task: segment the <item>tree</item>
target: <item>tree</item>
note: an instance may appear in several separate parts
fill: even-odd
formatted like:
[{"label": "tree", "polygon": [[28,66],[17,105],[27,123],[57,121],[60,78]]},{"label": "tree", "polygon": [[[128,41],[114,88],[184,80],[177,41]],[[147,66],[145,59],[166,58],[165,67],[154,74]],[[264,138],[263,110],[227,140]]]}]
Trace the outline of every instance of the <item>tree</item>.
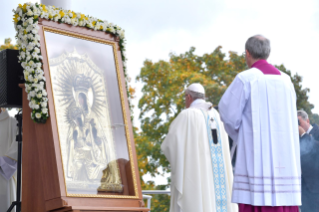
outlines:
[{"label": "tree", "polygon": [[289,75],[294,85],[294,87],[296,92],[297,100],[297,108],[298,110],[303,109],[308,114],[310,121],[313,125],[315,123],[319,124],[319,118],[318,114],[313,114],[311,110],[314,108],[314,105],[309,102],[308,99],[308,94],[310,91],[310,89],[308,88],[303,88],[302,85],[302,76],[298,75],[298,73],[297,73],[293,76],[291,75],[291,71],[287,69],[282,65],[278,66],[276,66],[278,69],[284,72]]},{"label": "tree", "polygon": [[16,45],[11,44],[11,40],[12,42],[11,38],[6,38],[3,45],[0,46],[0,51],[6,49],[13,49],[18,50],[18,46]]},{"label": "tree", "polygon": [[[139,101],[138,107],[141,111],[139,118],[141,121],[141,132],[135,134],[136,147],[138,155],[138,160],[142,185],[142,189],[156,189],[154,182],[143,182],[142,175],[149,173],[152,177],[163,173],[159,172],[158,168],[162,167],[164,173],[170,173],[170,165],[161,151],[160,147],[168,131],[169,125],[185,106],[184,93],[186,86],[195,82],[199,82],[205,87],[207,99],[216,106],[225,91],[238,73],[248,68],[245,62],[245,57],[234,52],[229,52],[229,59],[227,59],[225,54],[221,50],[221,46],[218,46],[212,53],[201,56],[194,54],[196,48],[192,47],[186,53],[178,55],[170,54],[170,59],[168,62],[162,60],[155,63],[149,60],[145,61],[137,80],[144,84],[142,89],[143,95]],[[313,107],[308,100],[308,95],[309,89],[301,87],[302,77],[297,74],[291,77],[291,72],[282,65],[276,67],[290,76],[294,84],[298,99],[297,104],[298,109],[302,108],[310,114]],[[152,211],[163,211],[163,208],[169,208],[169,196],[153,196]],[[157,186],[163,189],[167,188],[169,184]],[[159,203],[159,198],[164,201]]]}]

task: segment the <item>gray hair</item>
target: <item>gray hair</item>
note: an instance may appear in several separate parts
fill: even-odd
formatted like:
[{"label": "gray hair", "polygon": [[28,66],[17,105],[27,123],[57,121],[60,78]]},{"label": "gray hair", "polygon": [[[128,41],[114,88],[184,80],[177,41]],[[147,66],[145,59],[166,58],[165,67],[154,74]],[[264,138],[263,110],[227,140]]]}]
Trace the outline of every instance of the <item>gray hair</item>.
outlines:
[{"label": "gray hair", "polygon": [[298,110],[297,112],[297,116],[300,116],[303,120],[307,121],[308,119],[308,114],[303,110]]},{"label": "gray hair", "polygon": [[270,47],[270,42],[268,39],[261,35],[256,35],[251,37],[246,41],[245,48],[252,56],[255,59],[266,59],[269,57],[271,48]]},{"label": "gray hair", "polygon": [[193,100],[200,99],[205,99],[205,94],[196,92],[186,89],[185,92],[185,93],[190,95],[191,96]]}]

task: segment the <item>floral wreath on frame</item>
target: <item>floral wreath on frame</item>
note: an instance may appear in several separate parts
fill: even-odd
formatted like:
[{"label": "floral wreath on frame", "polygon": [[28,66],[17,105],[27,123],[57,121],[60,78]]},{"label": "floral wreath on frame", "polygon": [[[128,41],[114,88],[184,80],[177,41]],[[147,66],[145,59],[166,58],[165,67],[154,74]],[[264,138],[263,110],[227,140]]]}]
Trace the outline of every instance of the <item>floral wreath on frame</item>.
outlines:
[{"label": "floral wreath on frame", "polygon": [[22,5],[20,3],[16,10],[13,10],[14,14],[14,24],[17,32],[16,37],[19,50],[19,60],[24,71],[23,70],[25,81],[25,90],[28,94],[29,105],[32,110],[31,117],[36,123],[45,123],[49,116],[48,109],[48,101],[46,89],[46,81],[42,67],[42,57],[40,49],[40,37],[38,33],[39,26],[38,25],[38,19],[41,18],[61,23],[84,27],[95,30],[110,33],[120,38],[119,42],[122,58],[125,77],[127,77],[126,72],[125,40],[124,30],[118,26],[96,18],[79,13],[76,13],[70,10],[63,10],[63,9],[36,3],[26,3]]}]

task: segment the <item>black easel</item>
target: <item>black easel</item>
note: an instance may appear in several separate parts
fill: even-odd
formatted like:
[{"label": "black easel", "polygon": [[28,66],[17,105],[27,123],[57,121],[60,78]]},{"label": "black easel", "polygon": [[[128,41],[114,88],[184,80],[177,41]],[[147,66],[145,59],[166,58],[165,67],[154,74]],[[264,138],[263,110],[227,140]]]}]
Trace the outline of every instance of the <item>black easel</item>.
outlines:
[{"label": "black easel", "polygon": [[16,207],[16,212],[21,212],[21,171],[22,152],[22,110],[20,110],[16,116],[15,114],[15,117],[18,122],[17,124],[18,128],[18,133],[16,136],[16,140],[18,143],[18,151],[17,176],[17,186],[16,201],[12,202],[12,203],[7,212],[11,212],[15,205]]}]

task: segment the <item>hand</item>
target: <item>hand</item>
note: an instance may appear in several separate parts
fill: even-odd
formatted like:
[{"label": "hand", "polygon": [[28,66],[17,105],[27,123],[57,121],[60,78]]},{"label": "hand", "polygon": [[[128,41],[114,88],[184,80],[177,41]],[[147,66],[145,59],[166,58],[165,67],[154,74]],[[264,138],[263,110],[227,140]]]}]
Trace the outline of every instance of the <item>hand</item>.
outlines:
[{"label": "hand", "polygon": [[305,130],[300,126],[298,126],[299,132],[299,136],[302,136],[305,132]]}]

